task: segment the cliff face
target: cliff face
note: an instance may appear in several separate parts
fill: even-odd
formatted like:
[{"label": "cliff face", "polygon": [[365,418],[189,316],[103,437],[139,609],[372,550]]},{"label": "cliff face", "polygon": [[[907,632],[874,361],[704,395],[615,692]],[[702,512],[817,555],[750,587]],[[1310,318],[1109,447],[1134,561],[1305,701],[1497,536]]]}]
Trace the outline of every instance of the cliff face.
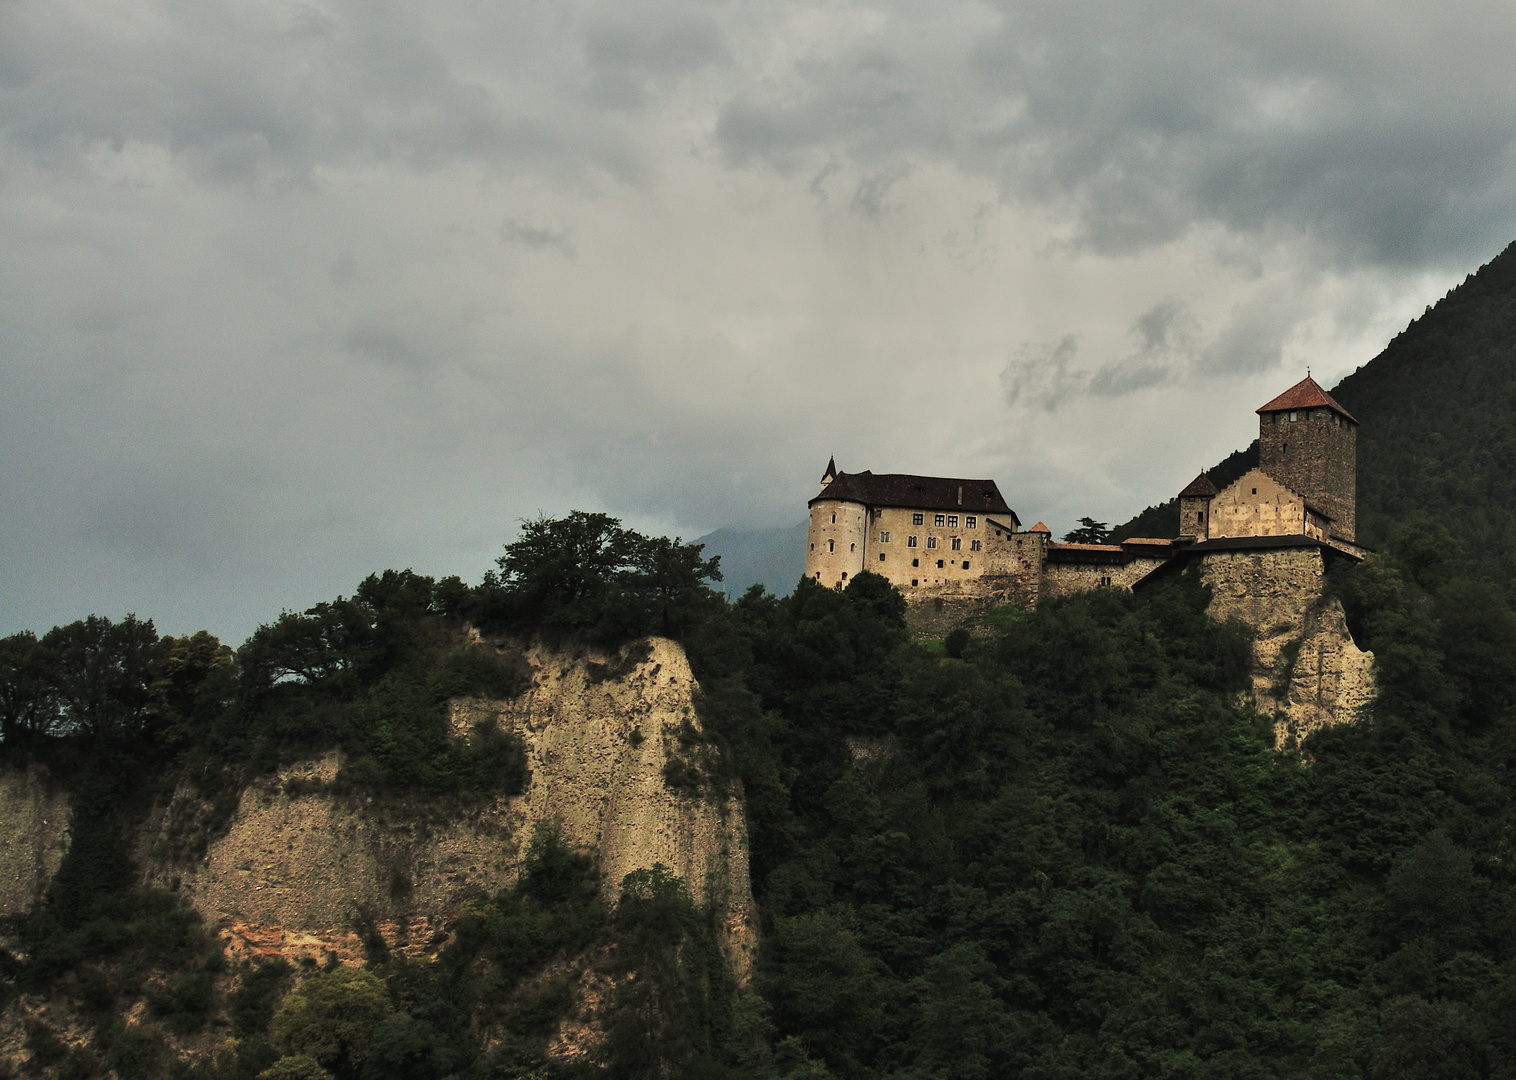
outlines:
[{"label": "cliff face", "polygon": [[[747,868],[747,836],[738,800],[696,780],[685,760],[702,739],[691,699],[695,683],[680,646],[656,640],[627,656],[565,655],[538,648],[529,653],[533,685],[513,701],[471,700],[455,703],[452,716],[460,731],[489,718],[522,734],[531,778],[523,794],[463,810],[418,804],[386,804],[329,790],[342,762],[336,753],[297,763],[245,789],[226,830],[211,840],[203,858],[186,866],[158,854],[172,847],[173,822],[194,814],[187,795],[155,816],[137,839],[137,855],[149,883],[178,890],[223,936],[232,952],[360,963],[364,953],[360,932],[371,924],[392,947],[417,956],[433,955],[447,942],[449,922],[468,898],[500,891],[513,883],[534,829],[555,822],[570,843],[599,853],[608,896],[614,896],[625,873],[662,863],[683,879],[698,902],[713,898],[722,913],[729,954],[740,978],[750,967],[755,925]],[[66,803],[33,774],[0,774],[0,913],[19,913],[40,896],[65,850]],[[664,775],[671,759],[684,784],[672,789]]]},{"label": "cliff face", "polygon": [[1374,693],[1373,654],[1359,649],[1351,638],[1339,600],[1324,596],[1325,568],[1319,549],[1287,549],[1271,551],[1238,551],[1207,554],[1202,565],[1202,579],[1214,590],[1209,612],[1218,619],[1238,618],[1255,628],[1253,690],[1259,710],[1274,714],[1276,746],[1287,749],[1321,726],[1353,720]]},{"label": "cliff face", "polygon": [[67,840],[68,802],[64,793],[47,782],[46,774],[37,768],[26,771],[0,771],[0,913],[11,914],[25,911],[41,898],[62,860]]}]

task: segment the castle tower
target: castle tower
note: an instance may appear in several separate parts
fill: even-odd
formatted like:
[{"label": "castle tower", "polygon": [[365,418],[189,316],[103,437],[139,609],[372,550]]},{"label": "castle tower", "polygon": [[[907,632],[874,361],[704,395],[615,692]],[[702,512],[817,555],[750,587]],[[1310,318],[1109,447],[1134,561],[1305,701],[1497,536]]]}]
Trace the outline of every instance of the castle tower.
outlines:
[{"label": "castle tower", "polygon": [[1350,542],[1355,539],[1356,467],[1356,420],[1309,376],[1257,410],[1260,417],[1260,469],[1270,477],[1303,496],[1309,505],[1331,518],[1330,533]]},{"label": "castle tower", "polygon": [[1218,489],[1205,473],[1201,474],[1179,493],[1180,521],[1179,535],[1192,536],[1201,541],[1208,537],[1211,500],[1218,494]]}]

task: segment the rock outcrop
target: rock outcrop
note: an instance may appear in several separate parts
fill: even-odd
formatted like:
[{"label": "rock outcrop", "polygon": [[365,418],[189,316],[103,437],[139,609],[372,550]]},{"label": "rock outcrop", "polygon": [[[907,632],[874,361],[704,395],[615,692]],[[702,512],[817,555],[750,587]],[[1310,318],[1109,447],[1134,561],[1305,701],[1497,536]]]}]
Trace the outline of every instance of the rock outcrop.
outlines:
[{"label": "rock outcrop", "polygon": [[[365,933],[377,930],[391,947],[419,957],[433,955],[448,941],[448,927],[467,899],[500,891],[514,883],[534,829],[556,826],[571,845],[596,852],[604,870],[606,895],[614,897],[625,874],[661,863],[684,880],[697,902],[715,902],[722,916],[728,953],[740,979],[747,976],[755,943],[755,918],[748,877],[746,823],[737,797],[701,776],[690,745],[706,751],[693,701],[695,682],[680,645],[658,638],[615,656],[530,649],[531,686],[513,701],[465,700],[451,706],[456,731],[468,731],[482,719],[519,732],[526,746],[529,781],[522,794],[470,806],[366,798],[338,792],[331,787],[343,763],[337,752],[293,764],[245,789],[228,825],[210,838],[203,856],[187,862],[168,857],[176,825],[203,809],[188,789],[149,821],[137,838],[136,854],[147,883],[179,891],[224,937],[231,952],[362,963]],[[67,799],[35,771],[0,773],[0,915],[23,912],[39,899],[60,863],[67,844]]]},{"label": "rock outcrop", "polygon": [[1274,550],[1209,553],[1202,562],[1202,578],[1214,591],[1209,611],[1216,619],[1238,618],[1255,629],[1253,691],[1258,709],[1275,717],[1275,746],[1290,749],[1321,726],[1354,720],[1374,694],[1373,655],[1355,646],[1338,599],[1325,595],[1325,568],[1321,551],[1315,547]]}]

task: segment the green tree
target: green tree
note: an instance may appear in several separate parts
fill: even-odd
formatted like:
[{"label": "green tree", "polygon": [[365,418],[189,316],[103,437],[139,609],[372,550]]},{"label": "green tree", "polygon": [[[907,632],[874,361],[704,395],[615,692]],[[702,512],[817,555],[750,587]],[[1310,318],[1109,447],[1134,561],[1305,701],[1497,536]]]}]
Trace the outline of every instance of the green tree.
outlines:
[{"label": "green tree", "polygon": [[1066,534],[1063,538],[1063,542],[1068,543],[1099,544],[1105,543],[1110,531],[1106,524],[1097,521],[1089,517],[1080,517],[1079,522],[1079,527]]}]

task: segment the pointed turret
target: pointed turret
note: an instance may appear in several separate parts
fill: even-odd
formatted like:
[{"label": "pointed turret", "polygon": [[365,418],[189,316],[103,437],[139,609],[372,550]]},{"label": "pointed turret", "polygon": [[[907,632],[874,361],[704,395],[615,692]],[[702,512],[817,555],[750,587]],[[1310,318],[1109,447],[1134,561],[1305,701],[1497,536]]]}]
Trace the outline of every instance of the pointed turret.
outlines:
[{"label": "pointed turret", "polygon": [[830,456],[827,466],[820,481],[822,490],[826,489],[838,475],[834,456]]}]

